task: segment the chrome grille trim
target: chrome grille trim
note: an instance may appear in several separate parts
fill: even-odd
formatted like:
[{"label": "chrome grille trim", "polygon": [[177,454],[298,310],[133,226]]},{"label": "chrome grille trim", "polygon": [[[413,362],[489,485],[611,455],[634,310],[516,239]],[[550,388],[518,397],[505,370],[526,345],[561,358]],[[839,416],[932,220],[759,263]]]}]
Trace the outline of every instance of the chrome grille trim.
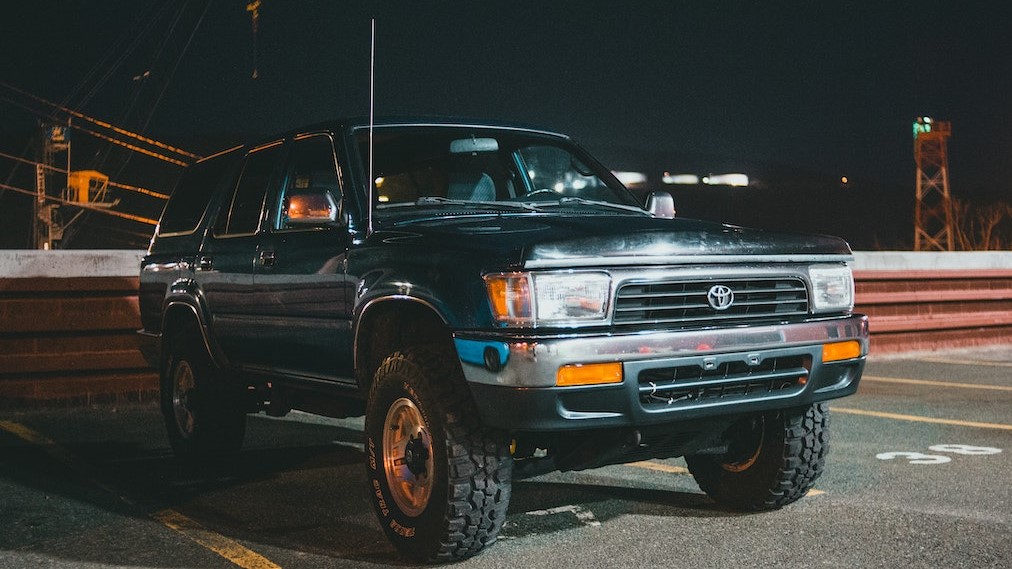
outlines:
[{"label": "chrome grille trim", "polygon": [[[713,321],[725,322],[732,321],[778,321],[807,316],[809,312],[808,292],[804,281],[796,277],[762,277],[695,280],[664,280],[645,282],[630,282],[622,285],[616,293],[613,320],[615,325],[669,324],[678,325],[689,325]],[[721,312],[711,308],[707,301],[707,292],[713,285],[726,285],[734,291],[735,299],[731,307]]]}]

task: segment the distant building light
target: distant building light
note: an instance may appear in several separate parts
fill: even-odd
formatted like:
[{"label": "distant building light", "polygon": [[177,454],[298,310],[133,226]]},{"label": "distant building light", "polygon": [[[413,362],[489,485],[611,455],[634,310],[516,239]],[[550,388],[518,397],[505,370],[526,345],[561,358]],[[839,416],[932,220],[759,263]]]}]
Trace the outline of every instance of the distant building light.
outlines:
[{"label": "distant building light", "polygon": [[738,173],[731,173],[727,174],[711,175],[702,179],[704,184],[713,185],[717,185],[737,187],[747,187],[749,184],[749,179],[746,174]]},{"label": "distant building light", "polygon": [[620,182],[627,186],[632,186],[642,184],[646,182],[647,178],[644,173],[636,172],[631,172],[614,171],[612,172]]},{"label": "distant building light", "polygon": [[676,185],[697,185],[700,183],[700,179],[697,175],[691,174],[675,174],[665,173],[662,179],[663,184]]},{"label": "distant building light", "polygon": [[379,197],[378,195],[378,202],[383,203],[388,203],[390,198],[389,197],[384,195],[380,195]]},{"label": "distant building light", "polygon": [[565,185],[561,182],[557,182],[554,186],[554,191],[561,193],[565,190]]},{"label": "distant building light", "polygon": [[842,184],[846,184],[845,185],[849,183],[849,178],[845,176],[842,176],[840,180]]}]

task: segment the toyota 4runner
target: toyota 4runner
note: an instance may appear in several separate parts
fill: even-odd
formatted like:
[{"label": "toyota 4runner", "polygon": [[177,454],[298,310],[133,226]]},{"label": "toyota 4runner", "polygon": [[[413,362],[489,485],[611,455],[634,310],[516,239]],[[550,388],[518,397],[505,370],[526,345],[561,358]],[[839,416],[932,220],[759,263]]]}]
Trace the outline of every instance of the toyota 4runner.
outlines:
[{"label": "toyota 4runner", "polygon": [[173,449],[182,459],[205,460],[226,456],[241,446],[248,412],[283,415],[293,409],[334,417],[365,416],[364,463],[379,524],[400,551],[416,559],[435,561],[470,557],[495,541],[506,517],[512,479],[558,470],[578,470],[616,463],[683,456],[700,488],[725,508],[774,510],[802,498],[823,470],[828,444],[828,400],[856,392],[868,348],[867,319],[854,313],[849,245],[837,238],[758,230],[676,217],[670,195],[657,193],[642,206],[616,178],[566,136],[529,128],[458,121],[345,122],[318,125],[222,152],[189,166],[170,198],[140,269],[143,353],[161,375],[161,405]]}]

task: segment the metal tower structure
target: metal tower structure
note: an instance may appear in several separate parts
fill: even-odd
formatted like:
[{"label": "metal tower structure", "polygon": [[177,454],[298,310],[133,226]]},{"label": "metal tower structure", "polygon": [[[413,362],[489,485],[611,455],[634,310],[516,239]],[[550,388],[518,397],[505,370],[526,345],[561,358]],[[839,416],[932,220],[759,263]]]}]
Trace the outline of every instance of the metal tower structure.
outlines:
[{"label": "metal tower structure", "polygon": [[42,124],[43,136],[40,161],[36,164],[36,192],[35,215],[33,222],[34,243],[36,248],[48,250],[55,249],[62,238],[63,226],[58,210],[60,206],[51,199],[51,186],[55,185],[53,172],[57,169],[55,164],[58,153],[66,153],[66,162],[68,172],[70,161],[70,144],[67,125]]},{"label": "metal tower structure", "polygon": [[916,187],[914,245],[914,251],[954,251],[955,245],[948,171],[947,140],[951,134],[951,121],[936,121],[929,117],[918,117],[913,125],[914,153],[916,165]]},{"label": "metal tower structure", "polygon": [[[108,201],[109,178],[100,172],[92,170],[71,170],[71,146],[69,134],[70,125],[69,120],[67,125],[42,124],[43,135],[39,161],[36,162],[35,214],[33,222],[33,236],[35,249],[51,250],[60,248],[66,228],[78,219],[85,210],[106,210],[118,204],[119,199]],[[156,222],[137,216],[109,210],[111,214],[151,224]],[[139,188],[117,184],[117,186],[165,198],[161,195]],[[65,168],[55,165],[60,154],[65,154]]]}]

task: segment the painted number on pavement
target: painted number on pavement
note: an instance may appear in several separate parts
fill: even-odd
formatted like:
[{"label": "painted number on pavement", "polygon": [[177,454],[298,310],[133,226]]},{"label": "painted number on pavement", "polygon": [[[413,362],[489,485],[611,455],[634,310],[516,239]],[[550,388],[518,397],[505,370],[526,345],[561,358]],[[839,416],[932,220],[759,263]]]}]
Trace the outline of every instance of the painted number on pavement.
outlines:
[{"label": "painted number on pavement", "polygon": [[[883,460],[906,459],[909,464],[926,465],[935,465],[951,462],[952,457],[939,454],[928,454],[917,452],[896,451],[876,454],[876,458]],[[1001,453],[1001,449],[990,447],[986,447],[958,444],[942,444],[930,446],[929,450],[939,453],[962,455],[989,455]]]}]

